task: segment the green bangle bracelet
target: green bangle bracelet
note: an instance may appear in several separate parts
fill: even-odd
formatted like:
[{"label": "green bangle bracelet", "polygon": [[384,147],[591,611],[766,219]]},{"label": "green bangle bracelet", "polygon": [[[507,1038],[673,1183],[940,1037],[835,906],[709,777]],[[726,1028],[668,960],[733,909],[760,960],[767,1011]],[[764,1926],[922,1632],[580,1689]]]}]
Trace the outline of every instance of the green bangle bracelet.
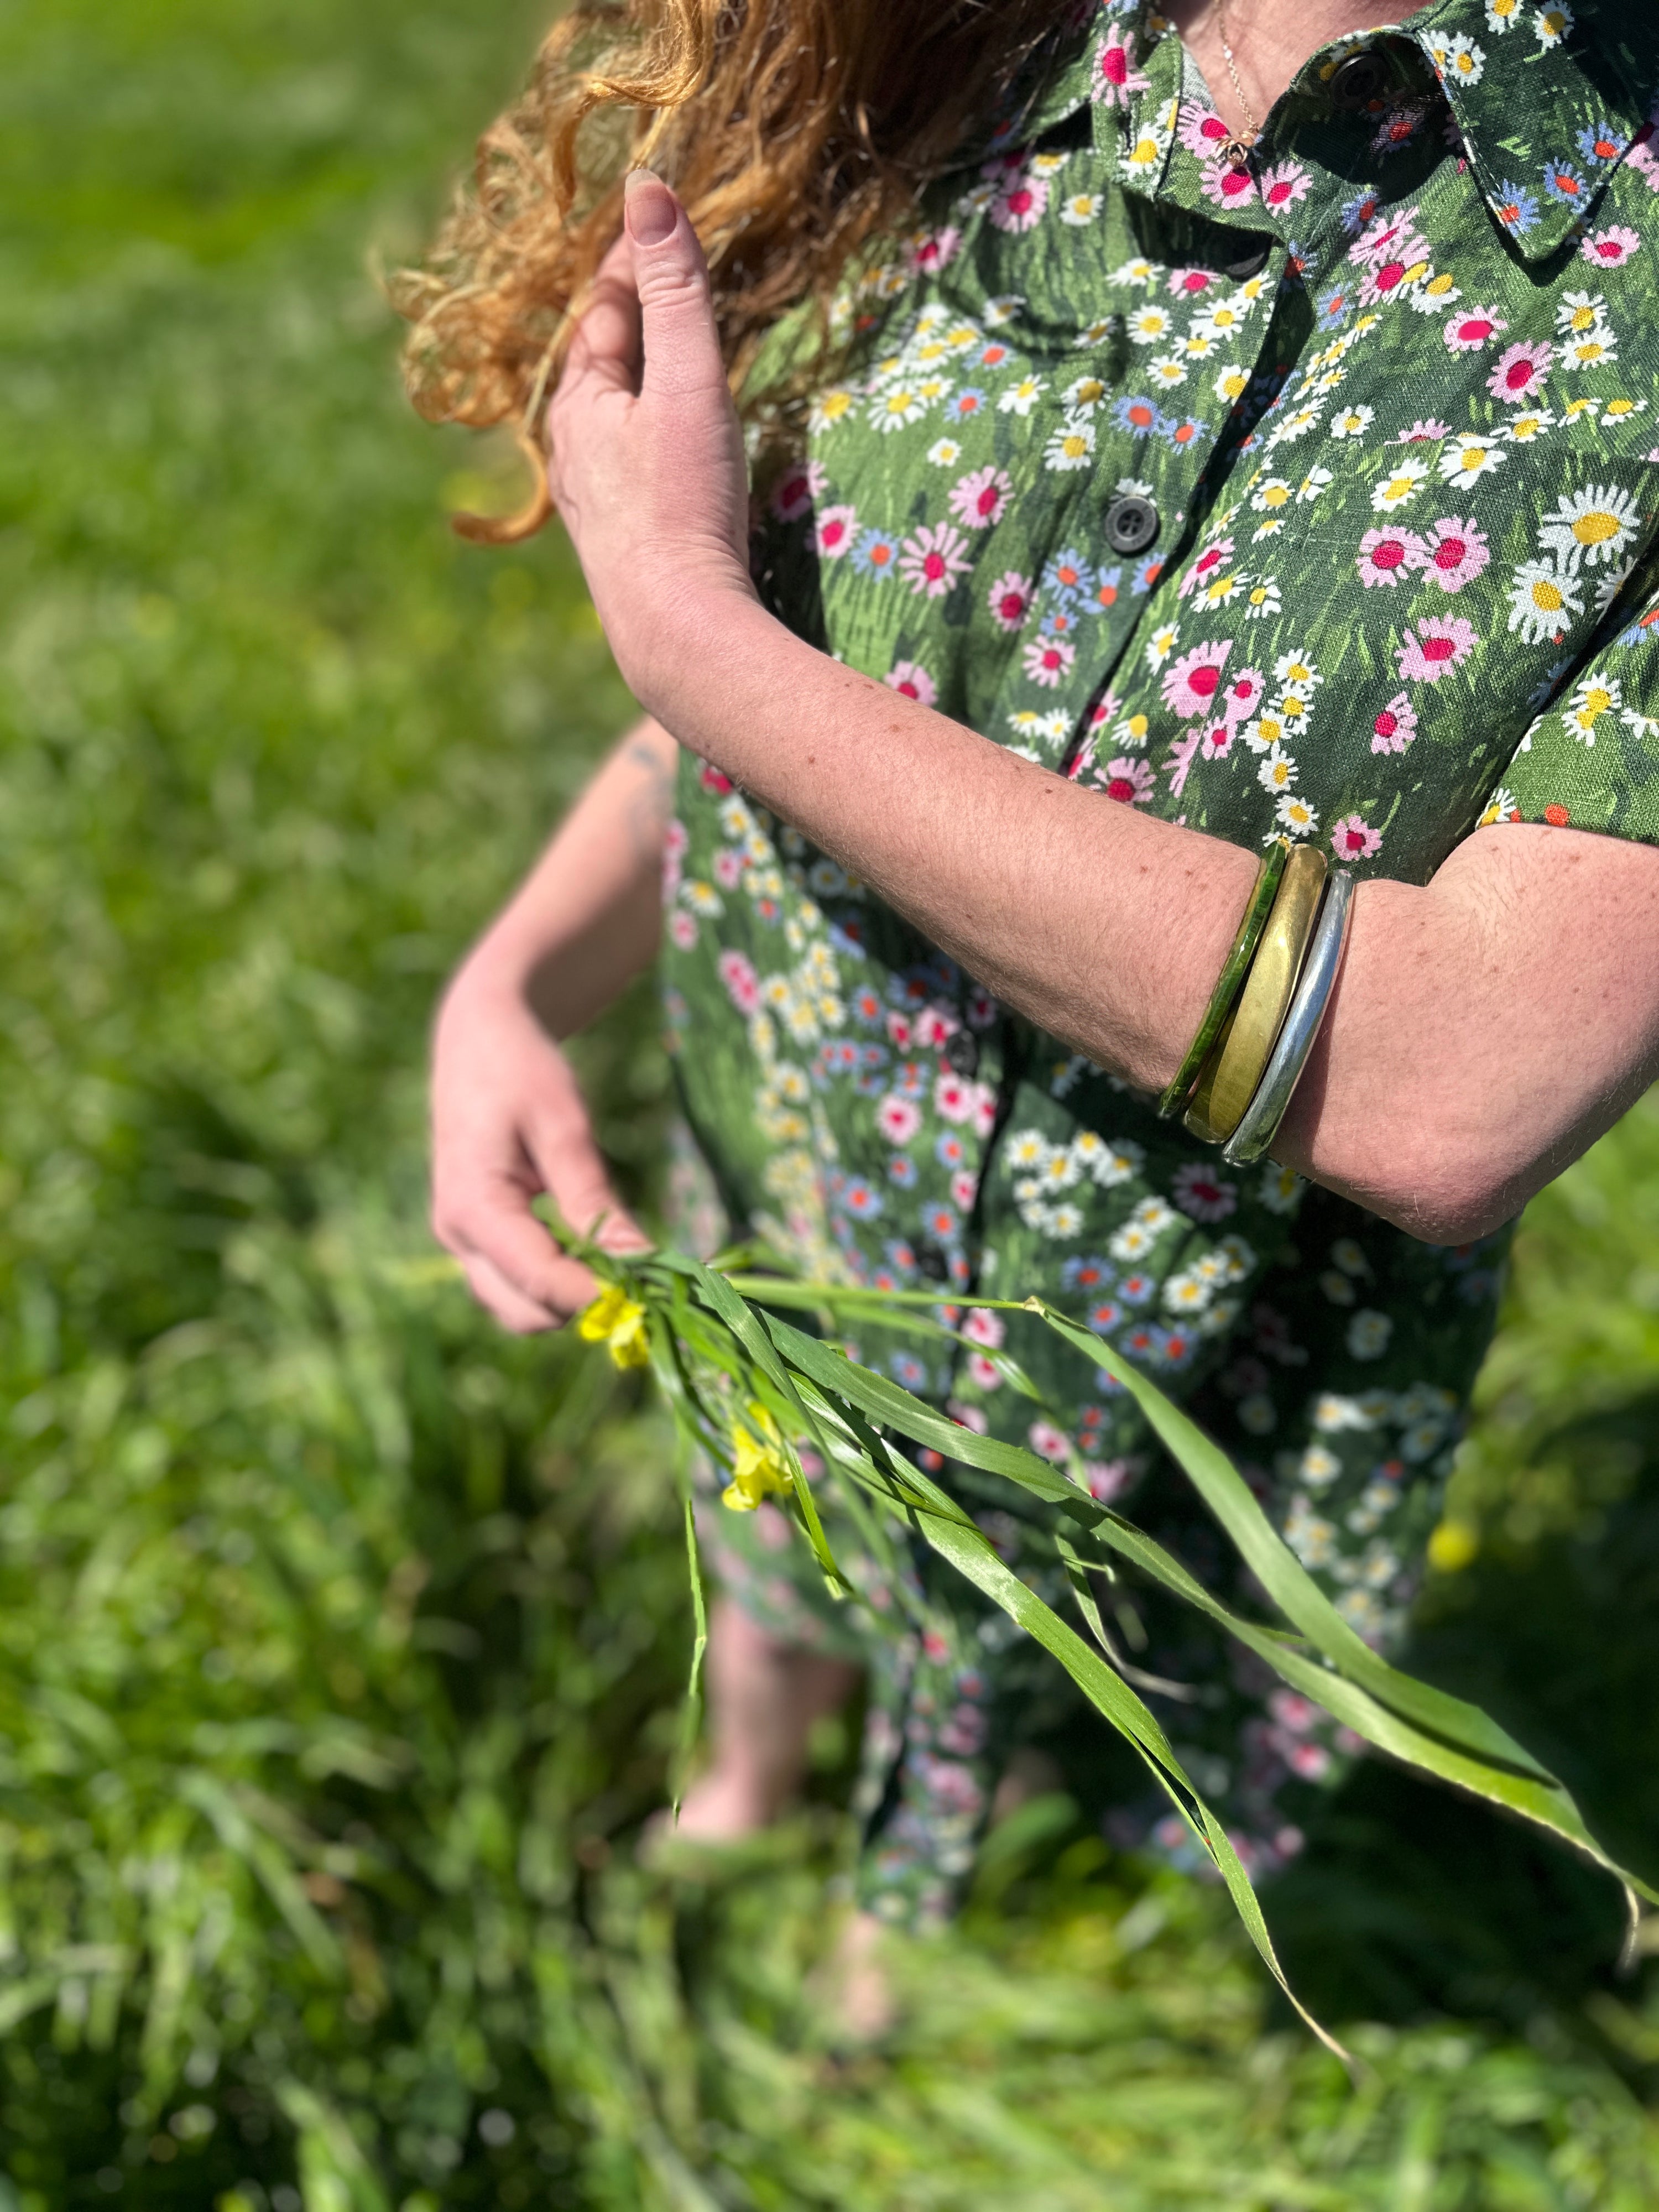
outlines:
[{"label": "green bangle bracelet", "polygon": [[1290,849],[1286,841],[1277,841],[1262,859],[1250,898],[1200,1024],[1173,1080],[1158,1100],[1159,1117],[1170,1121],[1182,1113],[1208,1055],[1238,996],[1274,902]]}]

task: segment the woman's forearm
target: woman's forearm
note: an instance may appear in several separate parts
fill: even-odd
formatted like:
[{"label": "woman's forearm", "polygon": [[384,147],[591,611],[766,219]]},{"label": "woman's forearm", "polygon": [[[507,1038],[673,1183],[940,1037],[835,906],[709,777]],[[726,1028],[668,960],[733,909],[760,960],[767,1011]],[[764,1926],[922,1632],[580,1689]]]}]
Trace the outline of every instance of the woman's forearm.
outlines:
[{"label": "woman's forearm", "polygon": [[626,732],[583,792],[532,871],[465,961],[456,984],[503,988],[526,997],[550,1035],[562,1039],[591,1023],[654,957],[660,933],[660,886],[663,836],[672,810],[678,746],[659,724],[647,716]]},{"label": "woman's forearm", "polygon": [[[855,873],[1008,1004],[1138,1088],[1156,1093],[1170,1079],[1199,1022],[1246,902],[1256,864],[1242,848],[1151,817],[1054,775],[801,643],[750,600],[733,595],[693,605],[679,637],[637,659],[635,681],[679,737]],[[1471,838],[1429,887],[1368,882],[1357,895],[1347,962],[1318,1050],[1275,1148],[1276,1157],[1424,1237],[1456,1243],[1496,1226],[1606,1127],[1659,1066],[1659,1005],[1650,981],[1659,954],[1659,853],[1580,832],[1507,828]]]},{"label": "woman's forearm", "polygon": [[681,738],[876,890],[1002,1000],[1144,1090],[1158,1091],[1170,1080],[1198,1023],[1249,895],[1256,864],[1242,848],[1150,817],[1057,776],[801,643],[752,602],[731,599],[700,611],[678,651],[664,650],[652,694]]}]

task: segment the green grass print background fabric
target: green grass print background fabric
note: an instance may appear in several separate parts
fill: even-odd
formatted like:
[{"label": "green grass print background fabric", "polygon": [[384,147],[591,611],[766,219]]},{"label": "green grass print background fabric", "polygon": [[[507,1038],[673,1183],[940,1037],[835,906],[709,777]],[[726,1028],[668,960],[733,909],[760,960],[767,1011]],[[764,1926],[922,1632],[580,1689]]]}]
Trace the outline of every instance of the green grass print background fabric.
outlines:
[{"label": "green grass print background fabric", "polygon": [[[1269,1911],[1295,1985],[1375,2069],[1358,2094],[1273,2002],[1222,1898],[1110,1857],[1063,1798],[1042,1799],[996,1837],[960,1930],[899,1960],[906,2019],[886,2052],[833,2064],[802,1984],[824,1941],[823,1883],[845,1865],[850,1729],[822,1733],[809,1813],[719,1884],[678,1887],[635,1869],[630,1840],[665,1788],[690,1638],[682,1550],[662,1417],[593,1355],[497,1337],[434,1266],[421,1217],[420,1060],[437,983],[627,710],[561,542],[490,556],[457,545],[441,516],[495,460],[410,418],[366,261],[412,246],[471,133],[510,88],[537,26],[429,3],[42,6],[0,8],[0,2209],[31,2212],[104,2203],[260,2212],[430,2212],[445,2206],[1170,2209],[1646,2207],[1659,2183],[1659,2003],[1613,1973],[1617,1893],[1559,1852],[1376,1765],[1351,1782]],[[1431,1588],[1408,1664],[1486,1705],[1564,1776],[1612,1847],[1651,1871],[1659,1814],[1659,1120],[1644,1107],[1534,1209],[1451,1509],[1478,1553]],[[651,993],[641,989],[583,1049],[608,1143],[633,1194],[649,1194],[666,1086]]]}]

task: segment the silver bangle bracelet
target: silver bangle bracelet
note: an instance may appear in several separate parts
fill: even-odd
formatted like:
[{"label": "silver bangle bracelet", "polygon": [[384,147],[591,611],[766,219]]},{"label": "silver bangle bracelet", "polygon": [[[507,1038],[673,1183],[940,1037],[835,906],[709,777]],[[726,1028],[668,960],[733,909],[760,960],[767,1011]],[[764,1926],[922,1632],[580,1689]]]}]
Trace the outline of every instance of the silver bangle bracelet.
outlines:
[{"label": "silver bangle bracelet", "polygon": [[1276,1134],[1320,1030],[1341,963],[1354,889],[1352,875],[1339,872],[1330,876],[1322,909],[1291,1004],[1260,1082],[1233,1134],[1223,1148],[1223,1158],[1234,1166],[1248,1165],[1261,1158]]}]

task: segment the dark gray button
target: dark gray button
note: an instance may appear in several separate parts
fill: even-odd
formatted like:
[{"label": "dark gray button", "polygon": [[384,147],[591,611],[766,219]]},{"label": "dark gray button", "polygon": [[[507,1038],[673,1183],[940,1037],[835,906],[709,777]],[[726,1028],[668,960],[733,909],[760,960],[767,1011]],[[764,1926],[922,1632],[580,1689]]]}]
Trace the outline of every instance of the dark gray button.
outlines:
[{"label": "dark gray button", "polygon": [[929,1280],[941,1284],[948,1279],[950,1273],[949,1260],[945,1251],[936,1243],[926,1241],[918,1245],[916,1263],[920,1273]]},{"label": "dark gray button", "polygon": [[1258,273],[1267,264],[1272,247],[1268,242],[1262,242],[1259,246],[1253,242],[1242,249],[1237,257],[1223,264],[1223,273],[1233,279],[1243,281]]},{"label": "dark gray button", "polygon": [[957,1030],[947,1039],[944,1049],[944,1058],[953,1072],[963,1078],[971,1078],[976,1072],[979,1062],[979,1048],[976,1039],[967,1030]]},{"label": "dark gray button", "polygon": [[1110,549],[1122,555],[1132,556],[1143,552],[1155,542],[1161,525],[1158,508],[1150,499],[1137,494],[1128,494],[1114,500],[1106,510],[1103,523],[1104,533]]},{"label": "dark gray button", "polygon": [[1330,81],[1329,94],[1333,106],[1347,113],[1364,110],[1382,99],[1389,84],[1389,69],[1383,55],[1376,48],[1367,48],[1350,56],[1338,66]]}]

